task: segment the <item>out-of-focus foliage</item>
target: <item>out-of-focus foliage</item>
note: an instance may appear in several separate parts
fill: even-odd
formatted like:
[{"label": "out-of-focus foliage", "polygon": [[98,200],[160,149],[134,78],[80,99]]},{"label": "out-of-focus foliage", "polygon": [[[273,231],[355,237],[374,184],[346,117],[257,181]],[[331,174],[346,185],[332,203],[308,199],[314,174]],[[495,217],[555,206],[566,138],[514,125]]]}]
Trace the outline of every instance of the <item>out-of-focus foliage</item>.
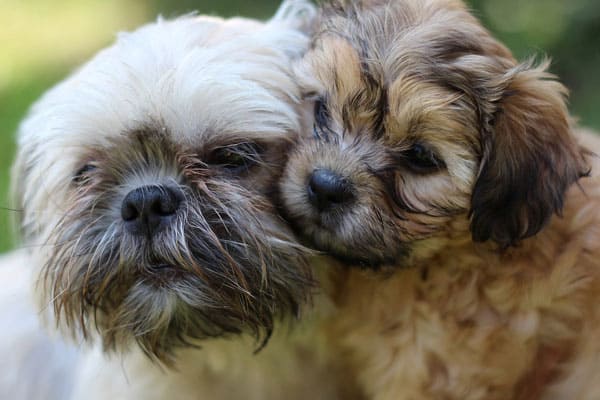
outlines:
[{"label": "out-of-focus foliage", "polygon": [[553,60],[551,70],[571,89],[571,108],[575,116],[579,117],[582,124],[600,129],[600,44],[600,0],[470,0],[469,3],[488,28],[512,50],[519,59],[525,59],[531,55],[548,56]]},{"label": "out-of-focus foliage", "polygon": [[[101,48],[109,44],[117,31],[132,29],[144,22],[153,20],[158,14],[171,17],[194,11],[227,16],[238,15],[266,18],[273,13],[279,2],[270,0],[58,0],[1,0],[0,5],[0,251],[8,249],[13,243],[9,221],[19,210],[11,211],[7,193],[10,166],[14,151],[14,134],[29,105],[45,90],[59,80]],[[600,130],[600,112],[595,112],[600,106],[600,0],[467,0],[469,4],[484,24],[512,49],[520,60],[534,54],[551,56],[554,61],[552,69],[572,90],[571,104],[574,114],[580,117],[582,123]]]}]

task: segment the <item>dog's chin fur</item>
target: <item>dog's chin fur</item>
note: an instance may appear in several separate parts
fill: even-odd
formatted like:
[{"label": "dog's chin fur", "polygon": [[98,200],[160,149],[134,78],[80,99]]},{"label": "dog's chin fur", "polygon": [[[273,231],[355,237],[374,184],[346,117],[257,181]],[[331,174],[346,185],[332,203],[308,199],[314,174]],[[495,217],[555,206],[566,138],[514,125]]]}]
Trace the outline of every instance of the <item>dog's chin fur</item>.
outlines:
[{"label": "dog's chin fur", "polygon": [[[284,214],[312,246],[329,252],[348,266],[329,292],[340,308],[332,323],[333,351],[345,357],[355,377],[371,399],[523,399],[598,398],[598,378],[599,343],[600,249],[599,241],[600,185],[596,171],[598,163],[592,153],[600,150],[599,140],[574,128],[565,105],[566,90],[547,70],[548,63],[517,63],[508,50],[491,36],[458,0],[368,0],[362,1],[335,1],[324,7],[318,34],[296,72],[306,97],[315,99],[315,124],[291,155],[280,185]],[[328,170],[344,193],[325,206],[315,200],[312,173],[317,170]],[[381,267],[387,263],[386,271],[366,271],[355,266]]]},{"label": "dog's chin fur", "polygon": [[[189,16],[169,21],[161,20],[119,37],[116,42],[42,97],[22,124],[14,179],[17,202],[23,210],[21,224],[26,246],[33,248],[39,268],[37,283],[43,309],[54,309],[53,317],[74,336],[92,339],[99,336],[105,348],[123,351],[137,343],[148,356],[170,364],[174,348],[197,344],[200,339],[250,333],[257,339],[256,348],[267,341],[278,319],[295,318],[311,294],[313,281],[305,258],[310,252],[296,242],[289,228],[277,215],[271,201],[287,150],[304,127],[298,89],[290,73],[291,63],[305,51],[309,41],[303,30],[309,27],[313,7],[302,1],[285,3],[278,15],[266,23],[249,20]],[[168,186],[182,198],[173,222],[152,237],[130,233],[120,215],[124,197],[135,188],[157,185]],[[243,158],[243,165],[230,165],[219,155],[226,147]]]}]

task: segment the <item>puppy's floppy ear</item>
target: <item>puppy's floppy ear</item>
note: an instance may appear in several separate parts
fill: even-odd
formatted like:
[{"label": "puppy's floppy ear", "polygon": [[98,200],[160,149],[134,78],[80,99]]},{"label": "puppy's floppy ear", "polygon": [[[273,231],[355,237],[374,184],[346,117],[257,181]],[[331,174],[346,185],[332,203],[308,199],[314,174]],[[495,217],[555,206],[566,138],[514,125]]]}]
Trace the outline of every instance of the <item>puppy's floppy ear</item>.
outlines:
[{"label": "puppy's floppy ear", "polygon": [[553,213],[561,214],[566,190],[581,177],[590,173],[585,164],[583,151],[578,145],[570,130],[569,118],[565,102],[567,91],[546,69],[548,62],[539,67],[534,68],[529,64],[524,64],[510,70],[494,81],[488,93],[496,92],[495,110],[482,132],[482,157],[480,170],[472,193],[471,216],[471,230],[474,241],[494,240],[504,247],[514,245],[520,240],[536,234],[548,221]]}]

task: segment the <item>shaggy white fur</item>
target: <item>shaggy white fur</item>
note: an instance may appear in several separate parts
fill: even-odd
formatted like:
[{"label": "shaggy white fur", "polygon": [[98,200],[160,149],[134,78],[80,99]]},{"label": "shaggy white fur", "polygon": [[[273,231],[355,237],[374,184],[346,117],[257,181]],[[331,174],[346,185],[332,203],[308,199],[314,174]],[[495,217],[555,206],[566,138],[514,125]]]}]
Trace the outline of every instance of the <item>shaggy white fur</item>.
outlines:
[{"label": "shaggy white fur", "polygon": [[[106,355],[98,339],[90,346],[62,341],[54,330],[53,301],[61,294],[43,287],[39,271],[53,251],[53,232],[70,208],[70,179],[89,153],[145,126],[162,127],[176,147],[189,148],[224,138],[273,141],[301,130],[299,91],[290,73],[291,63],[307,49],[309,39],[305,34],[314,14],[313,6],[302,0],[284,2],[274,18],[265,23],[241,18],[225,19],[202,16],[188,16],[169,21],[160,19],[133,32],[120,34],[115,44],[101,52],[67,79],[46,93],[34,106],[20,128],[14,191],[24,209],[21,224],[28,248],[0,258],[0,326],[0,356],[5,367],[0,379],[0,398],[13,400],[122,399],[299,399],[336,398],[333,380],[328,379],[330,372],[319,358],[320,339],[311,334],[309,317],[291,332],[278,328],[266,348],[255,355],[256,342],[244,335],[199,341],[200,349],[184,348],[174,351],[174,370],[153,362],[133,344],[125,351]],[[129,176],[120,183],[119,194],[170,175],[174,171],[150,169],[146,175]],[[48,319],[50,334],[43,330],[39,319]],[[163,311],[163,315],[172,315],[176,310]],[[37,307],[32,297],[41,298]],[[32,280],[39,283],[32,292]],[[304,367],[300,378],[296,371]]]}]

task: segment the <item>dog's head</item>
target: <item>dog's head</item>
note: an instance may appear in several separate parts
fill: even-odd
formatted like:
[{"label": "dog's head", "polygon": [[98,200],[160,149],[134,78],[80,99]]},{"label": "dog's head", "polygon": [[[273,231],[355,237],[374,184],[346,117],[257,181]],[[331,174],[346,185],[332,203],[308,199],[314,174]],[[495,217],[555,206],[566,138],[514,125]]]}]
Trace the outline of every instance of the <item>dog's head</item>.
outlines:
[{"label": "dog's head", "polygon": [[27,246],[34,249],[41,265],[39,283],[46,303],[54,307],[56,317],[77,333],[98,330],[106,347],[122,349],[135,339],[147,354],[167,362],[175,346],[188,344],[193,339],[249,332],[262,340],[268,337],[278,317],[295,313],[310,292],[311,280],[305,260],[307,250],[295,242],[285,223],[277,217],[270,200],[283,167],[286,153],[303,127],[298,88],[291,74],[291,63],[308,47],[308,39],[301,30],[313,12],[312,6],[299,0],[285,3],[277,16],[265,24],[249,20],[188,17],[146,25],[133,33],[121,35],[113,46],[105,50],[61,84],[49,91],[34,107],[20,129],[18,157],[15,167],[16,196],[23,208],[22,229]]},{"label": "dog's head", "polygon": [[566,189],[588,171],[577,143],[572,136],[565,101],[566,89],[545,71],[547,65],[517,64],[506,48],[494,39],[468,12],[459,0],[382,1],[336,2],[324,7],[320,29],[310,50],[296,70],[305,96],[314,97],[314,129],[291,157],[281,186],[284,208],[296,227],[318,247],[343,259],[370,264],[410,262],[406,256],[425,256],[448,239],[463,235],[477,241],[494,241],[506,248],[538,232],[555,212],[560,212]]}]

